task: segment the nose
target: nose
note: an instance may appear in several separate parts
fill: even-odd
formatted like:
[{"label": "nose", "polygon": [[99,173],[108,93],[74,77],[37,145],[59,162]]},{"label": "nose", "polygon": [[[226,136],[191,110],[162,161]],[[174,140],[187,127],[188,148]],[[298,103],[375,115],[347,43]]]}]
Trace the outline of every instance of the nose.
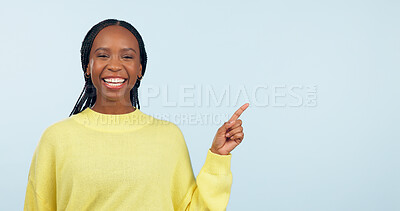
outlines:
[{"label": "nose", "polygon": [[114,58],[116,57],[112,58],[111,59],[107,66],[107,69],[111,71],[118,71],[122,69],[122,65],[118,58]]}]

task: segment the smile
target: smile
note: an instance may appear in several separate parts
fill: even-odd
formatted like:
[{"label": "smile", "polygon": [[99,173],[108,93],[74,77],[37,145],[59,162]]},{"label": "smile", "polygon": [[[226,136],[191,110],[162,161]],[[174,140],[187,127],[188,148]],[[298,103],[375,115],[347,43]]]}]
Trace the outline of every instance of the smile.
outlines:
[{"label": "smile", "polygon": [[124,83],[128,80],[127,79],[119,78],[103,78],[102,81],[107,88],[114,89],[119,89],[123,87],[126,83]]}]

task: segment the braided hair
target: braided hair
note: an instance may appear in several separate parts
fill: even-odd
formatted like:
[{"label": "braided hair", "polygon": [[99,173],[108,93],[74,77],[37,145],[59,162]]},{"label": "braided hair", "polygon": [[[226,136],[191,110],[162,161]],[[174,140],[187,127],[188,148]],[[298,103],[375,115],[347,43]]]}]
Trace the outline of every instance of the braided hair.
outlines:
[{"label": "braided hair", "polygon": [[[85,73],[88,66],[90,53],[92,46],[94,40],[98,33],[104,28],[108,26],[114,25],[118,25],[123,27],[129,30],[136,38],[138,42],[139,46],[140,56],[140,60],[142,67],[142,77],[145,73],[147,61],[147,52],[146,54],[144,43],[141,36],[137,30],[129,23],[122,20],[112,19],[107,19],[98,23],[91,28],[86,35],[82,43],[81,50],[80,49],[81,57],[81,63],[82,65],[85,83],[84,87],[70,115],[70,116],[79,113],[85,109],[94,105],[96,101],[96,90],[90,77],[88,78],[85,77]],[[133,87],[130,92],[131,105],[140,109],[139,101],[138,96],[138,89],[140,85],[140,80],[136,80],[134,87]]]}]

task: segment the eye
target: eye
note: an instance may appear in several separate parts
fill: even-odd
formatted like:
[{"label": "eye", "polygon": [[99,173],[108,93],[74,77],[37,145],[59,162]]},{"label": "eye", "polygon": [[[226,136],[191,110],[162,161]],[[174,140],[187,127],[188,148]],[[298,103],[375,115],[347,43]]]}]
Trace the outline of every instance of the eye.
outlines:
[{"label": "eye", "polygon": [[125,56],[123,58],[130,59],[134,58],[130,56]]},{"label": "eye", "polygon": [[106,55],[98,55],[98,57],[103,57],[103,58],[108,56]]}]

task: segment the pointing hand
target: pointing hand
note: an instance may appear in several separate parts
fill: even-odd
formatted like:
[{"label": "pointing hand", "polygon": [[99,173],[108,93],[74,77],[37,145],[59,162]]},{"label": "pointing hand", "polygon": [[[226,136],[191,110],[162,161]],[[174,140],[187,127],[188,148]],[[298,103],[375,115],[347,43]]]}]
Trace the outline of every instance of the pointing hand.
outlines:
[{"label": "pointing hand", "polygon": [[242,121],[238,118],[249,105],[247,102],[246,104],[242,105],[232,116],[229,120],[229,121],[224,123],[218,130],[214,138],[212,145],[211,149],[210,147],[211,152],[221,155],[227,155],[236,147],[241,143],[244,137],[243,128],[241,125]]}]

